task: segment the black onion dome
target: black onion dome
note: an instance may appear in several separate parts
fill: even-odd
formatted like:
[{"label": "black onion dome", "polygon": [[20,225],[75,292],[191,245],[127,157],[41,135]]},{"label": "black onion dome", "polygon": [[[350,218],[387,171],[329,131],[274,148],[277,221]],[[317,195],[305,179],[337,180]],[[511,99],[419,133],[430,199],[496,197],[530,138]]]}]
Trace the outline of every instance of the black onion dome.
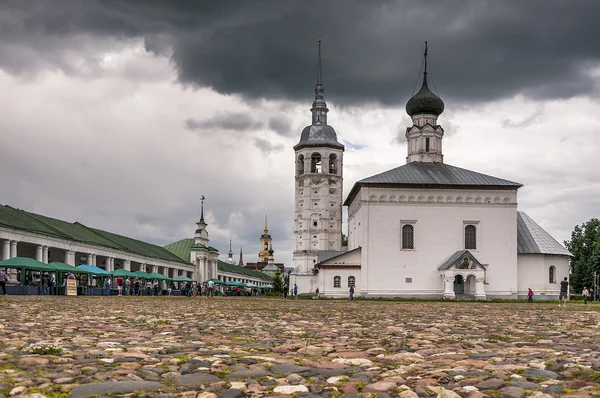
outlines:
[{"label": "black onion dome", "polygon": [[439,116],[444,110],[444,104],[443,100],[429,89],[426,74],[424,77],[423,85],[419,92],[409,99],[406,106],[406,111],[410,117],[416,114],[429,113]]}]

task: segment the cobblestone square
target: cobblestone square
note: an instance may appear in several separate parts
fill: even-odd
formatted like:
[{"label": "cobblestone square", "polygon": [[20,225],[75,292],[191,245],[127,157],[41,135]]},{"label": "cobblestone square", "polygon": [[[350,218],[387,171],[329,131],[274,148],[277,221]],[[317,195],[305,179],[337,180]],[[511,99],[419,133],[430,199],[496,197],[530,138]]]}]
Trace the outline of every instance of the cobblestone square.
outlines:
[{"label": "cobblestone square", "polygon": [[0,319],[0,397],[39,394],[46,396],[96,396],[224,397],[292,395],[331,397],[345,396],[458,397],[544,397],[555,395],[584,397],[600,394],[599,305],[534,303],[449,302],[293,300],[254,298],[191,299],[170,297],[115,297],[109,298],[29,296],[2,296]]}]

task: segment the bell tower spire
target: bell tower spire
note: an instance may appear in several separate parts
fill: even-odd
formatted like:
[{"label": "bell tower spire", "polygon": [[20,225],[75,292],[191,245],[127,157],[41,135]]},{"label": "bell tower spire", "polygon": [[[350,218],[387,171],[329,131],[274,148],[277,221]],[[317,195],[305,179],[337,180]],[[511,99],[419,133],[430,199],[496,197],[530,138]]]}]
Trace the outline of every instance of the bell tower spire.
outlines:
[{"label": "bell tower spire", "polygon": [[319,33],[318,42],[318,52],[317,71],[317,75],[315,93],[315,99],[312,105],[311,111],[312,113],[312,124],[314,125],[327,124],[327,114],[329,110],[324,99],[324,89],[322,79],[321,54],[321,37]]}]

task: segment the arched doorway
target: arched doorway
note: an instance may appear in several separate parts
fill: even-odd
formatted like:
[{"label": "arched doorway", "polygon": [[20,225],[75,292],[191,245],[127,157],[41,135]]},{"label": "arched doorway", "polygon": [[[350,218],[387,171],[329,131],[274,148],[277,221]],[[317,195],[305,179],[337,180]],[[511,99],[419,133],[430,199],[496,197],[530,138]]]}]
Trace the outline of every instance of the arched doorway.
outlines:
[{"label": "arched doorway", "polygon": [[464,294],[464,280],[462,275],[456,275],[454,281],[454,291],[455,295],[458,294]]}]

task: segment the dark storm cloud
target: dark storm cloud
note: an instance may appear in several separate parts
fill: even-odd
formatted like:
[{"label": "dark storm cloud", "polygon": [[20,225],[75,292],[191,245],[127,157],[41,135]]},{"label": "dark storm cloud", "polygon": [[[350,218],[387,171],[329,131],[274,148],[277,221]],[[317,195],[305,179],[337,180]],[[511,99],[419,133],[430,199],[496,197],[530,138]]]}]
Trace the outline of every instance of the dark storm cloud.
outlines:
[{"label": "dark storm cloud", "polygon": [[254,144],[264,155],[268,155],[275,152],[280,152],[284,150],[285,149],[284,145],[280,144],[274,144],[266,139],[260,138],[258,138],[258,137],[254,139]]},{"label": "dark storm cloud", "polygon": [[224,130],[242,132],[250,132],[262,128],[266,128],[274,132],[279,135],[287,137],[296,133],[291,127],[291,121],[287,116],[278,115],[271,117],[266,120],[261,120],[257,117],[248,113],[227,111],[219,112],[216,116],[201,120],[190,118],[184,121],[185,126],[188,130],[195,131],[217,131]]},{"label": "dark storm cloud", "polygon": [[562,98],[591,93],[595,82],[588,72],[600,62],[600,49],[595,43],[600,12],[600,2],[592,0],[561,1],[549,0],[509,0],[401,1],[319,0],[203,1],[135,0],[126,1],[12,0],[0,5],[0,67],[12,73],[22,73],[48,65],[60,67],[66,46],[82,46],[81,37],[142,38],[148,51],[159,54],[170,54],[180,81],[186,85],[211,87],[221,93],[242,95],[248,98],[283,98],[310,102],[315,75],[317,31],[323,34],[323,58],[326,98],[344,104],[378,101],[389,104],[404,104],[416,83],[425,39],[429,41],[433,83],[444,98],[466,103],[496,99],[522,94],[535,98]]},{"label": "dark storm cloud", "polygon": [[241,131],[246,131],[257,127],[257,124],[250,115],[244,113],[234,112],[227,112],[225,113],[221,113],[209,119],[201,120],[189,119],[185,121],[186,127],[191,130],[215,129],[219,129]]}]

